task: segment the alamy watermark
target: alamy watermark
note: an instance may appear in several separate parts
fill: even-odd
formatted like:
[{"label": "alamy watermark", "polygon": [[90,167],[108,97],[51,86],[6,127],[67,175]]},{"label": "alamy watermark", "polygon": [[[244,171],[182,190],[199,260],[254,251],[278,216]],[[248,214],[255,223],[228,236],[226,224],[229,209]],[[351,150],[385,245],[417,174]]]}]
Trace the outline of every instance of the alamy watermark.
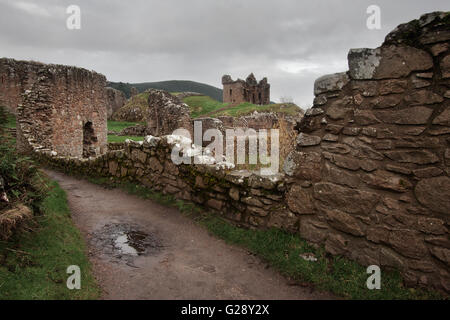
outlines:
[{"label": "alamy watermark", "polygon": [[379,266],[375,265],[372,265],[367,268],[367,274],[370,274],[366,282],[366,285],[369,290],[380,290],[381,288],[381,270]]},{"label": "alamy watermark", "polygon": [[71,265],[66,269],[67,274],[70,274],[66,282],[66,285],[69,290],[75,290],[73,289],[80,290],[81,288],[81,271],[79,266],[75,265]]},{"label": "alamy watermark", "polygon": [[[201,121],[194,121],[194,139],[192,140],[191,133],[186,129],[182,128],[175,130],[169,138],[169,142],[174,144],[171,154],[171,159],[176,165],[183,164],[214,164],[228,169],[233,168],[237,165],[242,165],[247,163],[251,165],[260,165],[265,167],[260,168],[260,175],[271,175],[279,172],[280,153],[279,134],[279,129],[263,129],[257,130],[250,128],[242,128],[226,129],[224,134],[221,130],[215,129],[209,129],[203,132]],[[204,148],[202,147],[205,142],[211,142]],[[270,147],[270,153],[267,151]]]},{"label": "alamy watermark", "polygon": [[67,29],[72,30],[80,30],[81,28],[81,10],[79,6],[77,5],[71,5],[67,7],[66,12],[69,16],[66,20],[66,25]]},{"label": "alamy watermark", "polygon": [[371,5],[367,8],[366,12],[369,16],[366,21],[366,25],[369,30],[380,30],[381,28],[381,8],[377,5]]}]

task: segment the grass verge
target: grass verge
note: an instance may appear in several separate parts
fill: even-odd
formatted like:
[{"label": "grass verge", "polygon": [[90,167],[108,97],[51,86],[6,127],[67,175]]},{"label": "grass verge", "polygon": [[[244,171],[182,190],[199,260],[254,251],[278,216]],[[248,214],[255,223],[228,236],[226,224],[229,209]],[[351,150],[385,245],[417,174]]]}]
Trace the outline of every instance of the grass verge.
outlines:
[{"label": "grass verge", "polygon": [[[12,299],[17,300],[36,300],[95,299],[99,297],[100,291],[91,273],[91,267],[87,257],[85,244],[78,229],[74,225],[71,219],[65,192],[54,182],[43,181],[48,187],[48,193],[40,205],[41,215],[37,216],[32,232],[22,232],[16,235],[7,242],[0,242],[0,300]],[[65,284],[69,275],[65,272],[70,265],[78,265],[81,270],[81,290],[69,290]]]},{"label": "grass verge", "polygon": [[[211,233],[231,244],[240,246],[259,256],[275,269],[298,285],[307,286],[312,286],[318,289],[331,292],[341,297],[351,299],[441,299],[442,297],[439,293],[420,289],[413,289],[404,287],[401,277],[397,272],[389,272],[382,270],[382,290],[368,290],[366,286],[368,275],[365,267],[343,257],[333,257],[327,254],[323,248],[315,249],[297,235],[291,234],[278,229],[258,230],[239,228],[224,220],[216,215],[205,212],[194,204],[178,200],[169,195],[164,195],[142,186],[128,182],[116,183],[107,178],[95,178],[89,177],[90,182],[112,188],[117,187],[122,189],[128,193],[146,199],[150,199],[167,206],[177,207],[184,214],[193,218]],[[316,262],[305,261],[300,255],[307,253],[312,254],[317,258]]]}]

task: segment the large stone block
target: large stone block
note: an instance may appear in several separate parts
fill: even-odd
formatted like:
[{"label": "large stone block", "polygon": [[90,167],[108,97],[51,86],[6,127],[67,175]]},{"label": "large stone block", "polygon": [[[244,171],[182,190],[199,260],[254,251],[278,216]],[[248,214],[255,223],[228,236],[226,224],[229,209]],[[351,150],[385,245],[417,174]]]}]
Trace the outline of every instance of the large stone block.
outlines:
[{"label": "large stone block", "polygon": [[433,104],[440,103],[444,101],[443,97],[438,94],[433,92],[434,91],[426,90],[419,90],[405,96],[405,102],[406,102],[408,106]]},{"label": "large stone block", "polygon": [[303,189],[300,185],[293,185],[289,191],[287,195],[287,202],[290,209],[294,212],[300,214],[313,214],[315,210],[314,204],[313,203],[314,199],[313,198],[310,190]]},{"label": "large stone block", "polygon": [[300,133],[298,136],[296,141],[298,146],[303,147],[314,146],[320,144],[321,140],[322,139],[318,136],[309,135],[304,133]]},{"label": "large stone block", "polygon": [[442,235],[446,234],[447,230],[446,228],[443,220],[434,218],[426,217],[420,217],[418,220],[418,226],[420,230],[421,231],[425,233],[437,235]]},{"label": "large stone block", "polygon": [[361,167],[361,161],[352,157],[345,156],[337,154],[333,154],[326,152],[324,152],[324,157],[329,160],[334,164],[339,167],[355,171],[360,169]]},{"label": "large stone block", "polygon": [[320,154],[316,152],[299,152],[295,151],[290,153],[285,161],[284,166],[284,171],[287,175],[295,177],[302,180],[317,181],[321,181],[321,168],[322,158]]},{"label": "large stone block", "polygon": [[426,207],[431,210],[448,215],[450,215],[450,178],[444,176],[421,180],[416,186],[415,190],[415,194],[419,202]]},{"label": "large stone block", "polygon": [[417,231],[409,230],[393,230],[390,234],[389,240],[389,244],[394,248],[394,250],[404,256],[417,259],[425,256],[428,250],[425,245],[423,240],[420,235]]},{"label": "large stone block", "polygon": [[376,68],[380,65],[381,57],[381,49],[374,49],[362,48],[360,49],[351,49],[348,54],[349,75],[353,79],[358,79],[362,80],[367,79],[374,79]]},{"label": "large stone block", "polygon": [[429,69],[433,67],[433,62],[431,57],[427,52],[413,47],[405,46],[386,46],[375,49],[351,49],[348,55],[349,71],[351,79],[377,79],[400,78],[408,76],[413,71],[420,71]]},{"label": "large stone block", "polygon": [[317,96],[323,93],[337,91],[341,90],[349,81],[349,79],[346,73],[336,73],[334,74],[326,75],[319,78],[315,81],[314,86],[314,94]]},{"label": "large stone block", "polygon": [[329,223],[332,227],[340,231],[356,236],[363,236],[364,232],[358,220],[350,215],[339,210],[326,210],[326,216]]},{"label": "large stone block", "polygon": [[375,193],[345,187],[332,183],[322,182],[314,185],[314,198],[321,202],[324,205],[330,208],[334,208],[353,214],[368,215],[379,200],[379,196]]},{"label": "large stone block", "polygon": [[326,163],[324,167],[325,176],[327,180],[333,183],[344,185],[349,187],[354,188],[358,187],[361,181],[361,180],[358,174],[344,170],[339,169],[334,167],[327,163]]},{"label": "large stone block", "polygon": [[426,164],[431,164],[439,162],[439,158],[433,153],[427,150],[415,150],[409,151],[398,150],[394,151],[389,151],[385,152],[385,155],[392,160],[402,163],[411,163],[423,165]]},{"label": "large stone block", "polygon": [[434,111],[430,108],[419,106],[393,111],[376,111],[375,113],[378,119],[379,119],[385,123],[391,124],[412,125],[427,124],[428,120],[433,112]]},{"label": "large stone block", "polygon": [[365,182],[372,187],[389,190],[397,192],[405,192],[412,188],[412,184],[406,179],[400,176],[395,175],[383,170],[377,170],[375,173],[366,175]]},{"label": "large stone block", "polygon": [[408,84],[407,80],[399,80],[393,79],[391,80],[385,80],[381,81],[379,87],[379,91],[380,95],[384,95],[396,93],[402,93],[406,91]]}]

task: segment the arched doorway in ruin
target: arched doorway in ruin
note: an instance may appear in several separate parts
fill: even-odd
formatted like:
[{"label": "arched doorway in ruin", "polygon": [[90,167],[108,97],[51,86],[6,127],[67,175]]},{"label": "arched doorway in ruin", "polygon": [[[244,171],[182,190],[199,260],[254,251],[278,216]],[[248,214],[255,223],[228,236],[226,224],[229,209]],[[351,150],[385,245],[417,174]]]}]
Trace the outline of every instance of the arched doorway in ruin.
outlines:
[{"label": "arched doorway in ruin", "polygon": [[93,124],[91,121],[88,121],[84,124],[83,129],[83,157],[86,158],[97,155],[96,154],[94,145],[97,141],[97,138],[94,131]]}]

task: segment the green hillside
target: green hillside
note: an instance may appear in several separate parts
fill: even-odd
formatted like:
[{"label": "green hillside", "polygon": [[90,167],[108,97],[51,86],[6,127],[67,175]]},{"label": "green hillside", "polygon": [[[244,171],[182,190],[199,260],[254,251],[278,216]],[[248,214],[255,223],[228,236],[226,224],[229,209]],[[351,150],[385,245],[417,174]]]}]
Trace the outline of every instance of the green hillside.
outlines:
[{"label": "green hillside", "polygon": [[256,105],[249,103],[243,103],[236,106],[228,107],[216,110],[208,114],[209,117],[228,116],[239,117],[249,115],[253,113],[254,111],[258,111],[259,113],[266,112],[283,113],[288,115],[295,116],[303,113],[302,109],[296,105],[291,103],[287,104],[280,104],[260,105]]},{"label": "green hillside", "polygon": [[[249,103],[245,103],[235,106],[231,106],[227,103],[223,103],[208,96],[190,96],[181,100],[189,106],[192,118],[207,117],[230,116],[236,117],[248,115],[255,111],[262,112],[268,112],[283,113],[293,115],[303,114],[303,110],[294,104],[284,104],[256,105]],[[138,122],[143,121],[145,111],[148,106],[147,102],[149,94],[147,93],[140,93],[131,99],[113,115],[113,120],[123,122],[123,121]],[[172,96],[176,94],[171,91]]]},{"label": "green hillside", "polygon": [[227,107],[228,105],[227,103],[223,103],[216,100],[208,96],[193,96],[189,97],[183,98],[183,102],[187,104],[190,108],[192,118],[197,118]]},{"label": "green hillside", "polygon": [[206,96],[192,96],[183,99],[183,102],[187,104],[190,108],[192,118],[196,118],[205,116],[207,117],[230,116],[236,117],[248,115],[255,111],[262,112],[271,112],[288,114],[293,116],[303,112],[304,111],[294,104],[283,104],[257,105],[249,103],[243,103],[236,106],[231,106],[227,103],[223,103]]},{"label": "green hillside", "polygon": [[126,97],[129,98],[130,94],[131,88],[134,87],[140,92],[144,92],[146,90],[151,88],[169,91],[170,92],[197,92],[221,102],[223,98],[222,90],[213,86],[197,82],[192,81],[178,80],[174,80],[170,81],[153,82],[139,83],[108,82],[108,86],[112,87],[125,93]]}]

